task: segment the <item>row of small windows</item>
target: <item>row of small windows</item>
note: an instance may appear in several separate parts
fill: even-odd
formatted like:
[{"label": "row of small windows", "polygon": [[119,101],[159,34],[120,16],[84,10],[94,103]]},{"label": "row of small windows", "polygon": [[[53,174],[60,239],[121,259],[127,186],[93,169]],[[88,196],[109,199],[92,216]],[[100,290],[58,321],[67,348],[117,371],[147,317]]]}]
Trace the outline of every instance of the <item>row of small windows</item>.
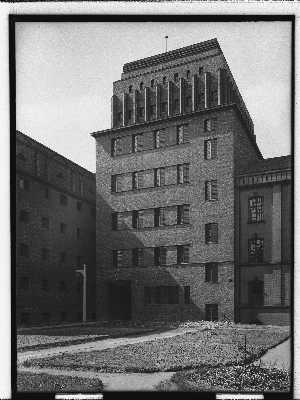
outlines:
[{"label": "row of small windows", "polygon": [[[156,149],[168,146],[168,139],[164,128],[154,131],[154,136],[153,141],[154,145],[154,149]],[[189,143],[189,128],[188,124],[176,126],[177,136],[177,145]],[[137,153],[144,150],[144,136],[142,132],[138,134],[132,134],[132,152]],[[124,154],[122,147],[122,137],[111,139],[111,155],[112,157]],[[217,130],[217,118],[212,118],[204,121],[204,132],[210,132]],[[204,142],[210,142],[212,139]],[[205,153],[205,158],[208,158],[206,154]],[[213,139],[216,143],[217,139]]]},{"label": "row of small windows", "polygon": [[[188,68],[188,70],[186,70],[186,75],[184,76],[188,79],[192,78],[191,77],[191,72]],[[179,80],[179,75],[178,73],[174,73],[174,82],[178,82]],[[144,82],[140,82],[139,85],[139,90],[143,90],[144,88]],[[167,82],[167,77],[165,76],[163,76],[162,80],[162,84],[166,84]],[[154,87],[155,83],[155,81],[153,78],[150,82],[150,87]],[[133,87],[133,85],[129,85],[128,91],[130,92],[128,93],[132,93]],[[199,70],[199,75],[203,73],[203,68],[204,67],[200,66],[198,72]]]},{"label": "row of small windows", "polygon": [[[30,282],[28,277],[21,277],[20,280],[20,289],[25,290],[29,290],[30,286]],[[39,282],[41,282],[41,287],[42,291],[46,291],[49,290],[49,280],[47,279],[43,279]],[[68,284],[67,281],[61,281],[60,284],[60,292],[66,293],[68,288]],[[76,285],[76,292],[82,294],[83,292],[83,284],[79,281]],[[96,285],[92,285],[91,295],[95,295],[96,291]],[[69,289],[73,290],[73,287]],[[33,286],[36,288],[36,285]]]},{"label": "row of small windows", "polygon": [[[29,184],[29,180],[28,180],[24,178],[20,178],[19,181],[19,185],[20,189],[22,189],[26,191],[29,191],[30,187]],[[60,194],[60,204],[66,206],[67,206],[68,202],[68,197],[64,195]],[[44,187],[42,188],[43,192],[43,196],[45,199],[49,199],[50,197],[50,193],[49,188]],[[78,211],[82,212],[82,204],[81,202],[77,202],[76,206],[77,210]],[[95,208],[91,208],[91,216],[95,217],[96,215],[96,210]]]},{"label": "row of small windows", "polygon": [[268,175],[263,175],[254,177],[242,178],[239,179],[239,184],[248,184],[261,182],[276,181],[276,180],[289,179],[290,177],[290,172],[285,172],[283,173],[275,173]]},{"label": "row of small windows", "polygon": [[[132,228],[137,229],[144,227],[144,213],[147,213],[147,211],[152,211],[154,219],[154,227],[167,226],[167,214],[168,210],[173,208],[172,206],[170,207],[162,207],[153,209],[145,210],[135,210],[131,212],[132,216]],[[189,204],[185,204],[176,206],[177,210],[177,221],[176,219],[178,225],[185,224],[189,224],[190,220],[189,211]],[[112,229],[117,230],[128,229],[126,225],[123,217],[123,213],[112,213]]]},{"label": "row of small windows", "polygon": [[[24,243],[20,243],[20,255],[24,257],[28,257],[30,256],[29,245]],[[41,255],[42,259],[48,261],[49,261],[50,257],[50,250],[46,248],[42,248]],[[63,263],[67,263],[68,261],[68,254],[65,252],[61,252],[59,255],[59,262]],[[83,264],[83,257],[80,255],[76,257],[76,265],[78,266],[82,266]]]},{"label": "row of small windows", "polygon": [[[158,266],[167,265],[167,254],[169,246],[160,246],[146,249],[144,248],[135,248],[131,250],[132,254],[132,266],[138,267],[141,266],[145,266],[145,256],[147,250],[147,263],[149,266],[149,254],[154,251],[153,265]],[[263,255],[264,239],[260,238],[254,238],[248,240],[249,246],[249,263],[259,263],[263,262]],[[205,240],[206,244],[218,243],[218,224],[207,224],[205,227]],[[189,257],[190,245],[177,245],[177,264],[189,264]],[[123,267],[123,250],[112,250],[112,266],[116,268]],[[212,263],[206,271],[206,282],[216,282],[218,278],[218,274],[216,264]],[[150,263],[152,265],[151,260]]]}]

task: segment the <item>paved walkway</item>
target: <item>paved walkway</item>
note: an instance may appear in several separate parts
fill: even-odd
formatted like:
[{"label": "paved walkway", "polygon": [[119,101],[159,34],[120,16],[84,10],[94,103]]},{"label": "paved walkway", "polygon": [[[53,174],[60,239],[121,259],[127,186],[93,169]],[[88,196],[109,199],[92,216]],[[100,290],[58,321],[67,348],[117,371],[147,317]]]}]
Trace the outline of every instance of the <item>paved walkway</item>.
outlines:
[{"label": "paved walkway", "polygon": [[284,369],[289,370],[291,365],[291,339],[288,339],[274,348],[267,351],[265,355],[261,357],[261,359],[252,364],[257,365],[261,362],[261,366],[265,366],[272,367],[279,369]]}]

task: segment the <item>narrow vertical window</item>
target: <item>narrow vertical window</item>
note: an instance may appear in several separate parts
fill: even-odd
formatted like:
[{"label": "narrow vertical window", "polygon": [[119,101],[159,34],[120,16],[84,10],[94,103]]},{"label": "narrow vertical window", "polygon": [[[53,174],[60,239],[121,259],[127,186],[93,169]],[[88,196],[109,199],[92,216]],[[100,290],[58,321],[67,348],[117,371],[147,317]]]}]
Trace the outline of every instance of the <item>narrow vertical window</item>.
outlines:
[{"label": "narrow vertical window", "polygon": [[114,250],[112,251],[113,261],[113,267],[118,268],[123,266],[123,257],[122,250]]},{"label": "narrow vertical window", "polygon": [[119,175],[112,175],[111,180],[112,180],[111,184],[111,188],[112,192],[121,192],[122,190],[122,184],[123,178],[121,174],[117,174]]},{"label": "narrow vertical window", "polygon": [[179,78],[178,80],[178,73],[175,73],[174,76],[174,81],[177,82],[178,82]]},{"label": "narrow vertical window", "polygon": [[158,187],[166,185],[165,184],[165,168],[163,167],[155,169],[154,170],[154,186]]},{"label": "narrow vertical window", "polygon": [[205,234],[206,244],[214,243],[218,243],[218,224],[216,223],[210,223],[205,225]]},{"label": "narrow vertical window", "polygon": [[168,112],[167,111],[167,102],[162,102],[161,104],[163,114],[164,113]]},{"label": "narrow vertical window", "polygon": [[150,115],[153,116],[155,114],[156,110],[156,104],[151,104],[150,107]]},{"label": "narrow vertical window", "polygon": [[183,183],[189,183],[189,164],[179,164],[177,167],[177,169],[178,183],[182,184]]},{"label": "narrow vertical window", "polygon": [[115,230],[122,230],[123,228],[123,218],[122,213],[112,213],[112,229]]},{"label": "narrow vertical window", "polygon": [[157,266],[166,265],[166,247],[155,247],[154,250],[154,264]]},{"label": "narrow vertical window", "polygon": [[135,229],[143,228],[143,210],[134,210],[132,213],[132,227]]},{"label": "narrow vertical window", "polygon": [[217,102],[218,100],[218,94],[217,90],[212,90],[211,93],[211,101],[213,102]]},{"label": "narrow vertical window", "polygon": [[132,175],[132,189],[134,190],[138,190],[143,188],[143,171],[138,171],[140,172],[133,172]]},{"label": "narrow vertical window", "polygon": [[27,179],[21,178],[20,177],[19,184],[20,188],[24,190],[25,191],[29,191],[29,181]]},{"label": "narrow vertical window", "polygon": [[190,286],[184,286],[184,303],[186,304],[190,304]]},{"label": "narrow vertical window", "polygon": [[83,181],[80,181],[79,184],[79,193],[82,197],[83,195]]},{"label": "narrow vertical window", "polygon": [[177,126],[177,143],[180,144],[188,143],[189,141],[189,129],[188,124],[183,124],[185,125],[181,125]]},{"label": "narrow vertical window", "polygon": [[153,78],[150,82],[150,85],[152,89],[154,86],[154,80]]},{"label": "narrow vertical window", "polygon": [[135,154],[136,153],[140,151],[143,151],[143,135],[142,133],[140,134],[134,134],[132,137],[132,150]]},{"label": "narrow vertical window", "polygon": [[249,299],[250,305],[256,304],[257,306],[258,304],[263,305],[264,303],[264,283],[265,282],[256,280],[254,281],[250,281],[249,284]]},{"label": "narrow vertical window", "polygon": [[139,87],[140,85],[140,90],[143,90],[144,86],[144,83],[142,82],[141,81]]},{"label": "narrow vertical window", "polygon": [[132,93],[132,85],[129,85],[129,93]]},{"label": "narrow vertical window", "polygon": [[177,206],[177,223],[180,224],[188,224],[189,222],[189,204],[184,204],[186,205],[181,205]]},{"label": "narrow vertical window", "polygon": [[177,247],[177,263],[180,264],[185,264],[189,263],[189,245],[180,245],[178,246]]},{"label": "narrow vertical window", "polygon": [[166,225],[166,212],[165,214],[166,209],[163,207],[158,208],[154,209],[154,226],[157,227]]},{"label": "narrow vertical window", "polygon": [[179,99],[174,99],[174,110],[178,110],[179,108]]},{"label": "narrow vertical window", "polygon": [[113,138],[111,142],[111,155],[114,156],[121,155],[122,151],[121,144],[121,138]]},{"label": "narrow vertical window", "polygon": [[218,200],[218,195],[217,180],[212,180],[210,181],[206,181],[205,184],[205,197],[206,201],[211,201]]},{"label": "narrow vertical window", "polygon": [[144,264],[144,249],[140,248],[136,248],[132,249],[132,265],[135,266],[143,266]]},{"label": "narrow vertical window", "polygon": [[206,320],[209,321],[215,322],[218,321],[218,304],[206,304]]},{"label": "narrow vertical window", "polygon": [[155,148],[157,149],[166,145],[166,142],[165,129],[161,129],[154,132],[155,140]]},{"label": "narrow vertical window", "polygon": [[218,282],[218,263],[206,263],[205,268],[205,282]]},{"label": "narrow vertical window", "polygon": [[217,118],[213,118],[209,119],[206,119],[204,122],[204,131],[206,132],[215,131],[217,128]]},{"label": "narrow vertical window", "polygon": [[186,78],[189,79],[191,75],[191,71],[189,70],[187,70],[186,73]]},{"label": "narrow vertical window", "polygon": [[263,262],[263,253],[264,243],[264,239],[260,238],[252,238],[254,239],[249,239],[249,262],[252,263],[256,263]]},{"label": "narrow vertical window", "polygon": [[215,139],[205,140],[204,143],[204,153],[205,159],[209,160],[210,159],[216,159],[217,157],[217,138],[213,138]]}]

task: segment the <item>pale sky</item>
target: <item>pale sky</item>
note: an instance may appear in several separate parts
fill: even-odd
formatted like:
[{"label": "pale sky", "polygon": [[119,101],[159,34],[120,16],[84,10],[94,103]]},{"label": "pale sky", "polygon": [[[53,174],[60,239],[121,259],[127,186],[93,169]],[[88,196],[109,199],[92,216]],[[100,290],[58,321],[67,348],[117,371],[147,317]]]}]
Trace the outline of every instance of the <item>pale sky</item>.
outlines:
[{"label": "pale sky", "polygon": [[168,35],[168,50],[172,50],[204,41],[217,38],[248,110],[252,118],[258,145],[264,158],[274,157],[291,154],[290,136],[291,132],[290,110],[291,82],[291,22],[226,22],[222,23],[188,22],[164,23],[160,22],[82,23],[39,23],[17,22],[16,27],[16,77],[17,99],[17,129],[92,172],[95,172],[95,140],[90,136],[91,132],[111,128],[111,97],[113,93],[113,82],[120,79],[124,64],[133,61],[165,52],[165,36]]}]

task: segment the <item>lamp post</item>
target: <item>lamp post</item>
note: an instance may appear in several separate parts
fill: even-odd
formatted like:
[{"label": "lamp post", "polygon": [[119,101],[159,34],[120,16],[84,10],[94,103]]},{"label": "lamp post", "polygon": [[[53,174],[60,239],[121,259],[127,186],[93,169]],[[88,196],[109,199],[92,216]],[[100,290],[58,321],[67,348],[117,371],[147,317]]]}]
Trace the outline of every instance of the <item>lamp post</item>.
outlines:
[{"label": "lamp post", "polygon": [[83,270],[76,270],[77,275],[78,274],[81,273],[83,276],[83,322],[85,325],[86,321],[86,264],[83,265]]}]

